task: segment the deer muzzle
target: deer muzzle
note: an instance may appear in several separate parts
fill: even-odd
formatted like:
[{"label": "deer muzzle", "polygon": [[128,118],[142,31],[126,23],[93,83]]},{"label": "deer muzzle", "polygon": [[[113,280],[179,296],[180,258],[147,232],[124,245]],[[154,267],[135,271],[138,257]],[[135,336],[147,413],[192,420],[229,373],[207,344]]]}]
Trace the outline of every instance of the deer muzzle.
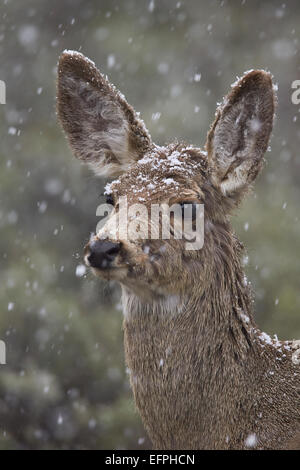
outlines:
[{"label": "deer muzzle", "polygon": [[94,268],[101,269],[101,270],[110,268],[117,255],[119,254],[121,247],[121,242],[113,242],[106,240],[99,239],[91,241],[86,247],[85,250],[85,259],[88,265]]}]

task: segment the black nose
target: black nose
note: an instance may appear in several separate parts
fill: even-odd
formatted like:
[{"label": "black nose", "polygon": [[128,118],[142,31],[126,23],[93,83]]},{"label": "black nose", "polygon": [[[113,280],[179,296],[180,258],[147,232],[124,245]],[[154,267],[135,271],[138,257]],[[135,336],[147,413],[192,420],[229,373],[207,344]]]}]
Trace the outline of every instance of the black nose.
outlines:
[{"label": "black nose", "polygon": [[110,263],[114,260],[116,256],[120,251],[121,243],[116,243],[105,240],[98,240],[92,241],[89,245],[89,253],[87,258],[91,266],[95,268],[103,269],[109,267]]}]

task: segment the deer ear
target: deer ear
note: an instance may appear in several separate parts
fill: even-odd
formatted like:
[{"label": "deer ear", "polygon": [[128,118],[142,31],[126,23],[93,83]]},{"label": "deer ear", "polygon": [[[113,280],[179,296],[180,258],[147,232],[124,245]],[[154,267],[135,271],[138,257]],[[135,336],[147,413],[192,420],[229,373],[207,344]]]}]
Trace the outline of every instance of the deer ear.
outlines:
[{"label": "deer ear", "polygon": [[233,85],[232,91],[226,96],[216,112],[216,118],[208,134],[206,146],[212,174],[213,183],[219,187],[223,194],[242,194],[254,180],[263,166],[263,155],[267,149],[273,124],[275,104],[275,95],[270,74],[264,71],[256,70],[247,73]]},{"label": "deer ear", "polygon": [[126,171],[131,164],[143,156],[151,144],[151,138],[143,122],[124,98],[116,89],[99,71],[91,61],[78,52],[64,51],[60,57],[58,68],[57,95],[57,110],[59,119],[65,132],[73,152],[76,157],[92,166],[95,172],[100,175],[116,176]]}]

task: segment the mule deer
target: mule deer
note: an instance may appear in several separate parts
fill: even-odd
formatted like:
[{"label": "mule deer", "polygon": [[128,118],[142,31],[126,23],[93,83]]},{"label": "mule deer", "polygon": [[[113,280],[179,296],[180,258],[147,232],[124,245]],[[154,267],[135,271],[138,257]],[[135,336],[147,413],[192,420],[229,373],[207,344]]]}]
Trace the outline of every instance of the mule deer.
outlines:
[{"label": "mule deer", "polygon": [[[262,168],[272,128],[275,104],[275,92],[270,74],[261,70],[249,71],[233,85],[231,91],[217,108],[215,120],[208,133],[205,151],[178,142],[162,147],[154,144],[142,120],[116,89],[98,70],[92,62],[78,52],[66,51],[61,55],[58,67],[58,116],[75,156],[91,166],[97,174],[119,177],[109,185],[109,197],[114,203],[115,208],[106,224],[86,246],[85,260],[101,278],[117,280],[121,285],[124,319],[125,351],[136,405],[154,446],[161,449],[279,449],[299,446],[300,420],[300,341],[280,341],[259,330],[253,318],[251,291],[243,271],[242,262],[243,247],[233,232],[230,222],[231,214],[242,200]],[[130,203],[144,201],[147,206],[154,202],[203,203],[205,207],[205,240],[202,250],[186,251],[183,240],[172,238],[168,240],[119,239],[111,231],[111,222],[117,215],[120,196],[127,196]]]}]

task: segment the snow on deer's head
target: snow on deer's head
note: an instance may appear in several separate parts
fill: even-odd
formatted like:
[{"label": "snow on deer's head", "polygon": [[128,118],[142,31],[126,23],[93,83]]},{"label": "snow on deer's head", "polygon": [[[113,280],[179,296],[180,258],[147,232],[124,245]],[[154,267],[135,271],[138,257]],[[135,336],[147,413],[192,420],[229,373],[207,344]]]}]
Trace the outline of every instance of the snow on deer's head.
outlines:
[{"label": "snow on deer's head", "polygon": [[[116,178],[107,188],[108,202],[113,203],[114,208],[108,220],[86,247],[86,261],[98,276],[108,279],[115,279],[138,294],[156,296],[184,292],[197,281],[197,286],[205,285],[218,269],[226,270],[234,257],[238,256],[239,246],[230,230],[228,217],[250,187],[263,165],[263,156],[267,148],[273,123],[275,97],[270,74],[263,71],[250,71],[234,84],[232,90],[217,109],[216,118],[208,134],[205,151],[178,143],[161,147],[154,144],[142,120],[125,99],[99,71],[91,61],[78,52],[66,51],[61,55],[58,67],[58,115],[75,156],[91,166],[97,174]],[[193,219],[196,205],[203,204],[205,213],[204,234],[204,246],[199,250],[186,250],[186,239],[151,237],[151,220],[145,214],[141,205],[150,213],[154,204],[178,205],[181,210],[171,214],[171,233],[186,212]],[[121,237],[121,231],[115,230],[120,206],[126,196],[128,208],[138,203],[142,209],[136,212],[135,226],[148,228],[148,237]]]}]

